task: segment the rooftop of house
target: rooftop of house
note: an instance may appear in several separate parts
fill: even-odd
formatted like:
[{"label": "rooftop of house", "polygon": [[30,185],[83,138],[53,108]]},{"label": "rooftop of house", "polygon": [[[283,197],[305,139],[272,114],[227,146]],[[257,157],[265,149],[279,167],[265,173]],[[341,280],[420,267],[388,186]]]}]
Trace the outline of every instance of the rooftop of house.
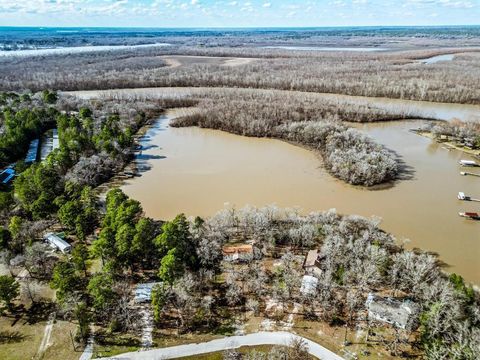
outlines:
[{"label": "rooftop of house", "polygon": [[382,297],[371,294],[369,294],[366,303],[367,308],[369,312],[369,316],[373,317],[378,320],[386,322],[405,329],[411,327],[419,311],[419,306],[415,303],[409,300],[402,300]]},{"label": "rooftop of house", "polygon": [[225,255],[233,254],[238,253],[252,253],[253,251],[253,247],[252,245],[244,244],[246,245],[230,246],[224,246],[222,250]]},{"label": "rooftop of house", "polygon": [[14,178],[15,174],[15,170],[10,168],[8,168],[1,171],[0,172],[0,183],[5,184],[7,184]]},{"label": "rooftop of house", "polygon": [[159,285],[161,283],[157,282],[149,282],[151,283],[147,283],[137,284],[137,285],[135,289],[135,293],[134,302],[139,303],[151,301],[151,297],[152,291],[155,285]]},{"label": "rooftop of house", "polygon": [[319,282],[318,278],[309,275],[305,275],[302,279],[302,282],[300,290],[302,294],[306,295],[311,294],[315,294]]},{"label": "rooftop of house", "polygon": [[71,249],[71,245],[67,242],[57,235],[53,233],[48,233],[44,235],[44,239],[47,241],[52,245],[56,247],[63,252],[65,251],[69,251]]},{"label": "rooftop of house", "polygon": [[317,259],[318,259],[319,251],[317,250],[310,250],[307,254],[304,264],[304,267],[309,267],[314,266]]}]

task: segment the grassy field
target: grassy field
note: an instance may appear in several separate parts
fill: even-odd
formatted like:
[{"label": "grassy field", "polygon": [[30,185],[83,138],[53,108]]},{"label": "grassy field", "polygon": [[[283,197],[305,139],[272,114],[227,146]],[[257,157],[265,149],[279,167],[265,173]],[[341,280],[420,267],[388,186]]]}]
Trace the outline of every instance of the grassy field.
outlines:
[{"label": "grassy field", "polygon": [[[200,355],[191,356],[178,358],[180,360],[223,360],[223,352],[213,352],[215,353],[211,353]],[[238,351],[242,353],[248,353],[254,351],[260,352],[267,353],[271,350],[273,346],[265,345],[266,346],[262,346],[248,347],[247,346],[239,348]]]},{"label": "grassy field", "polygon": [[44,320],[33,323],[29,323],[28,319],[23,316],[17,319],[3,316],[0,319],[0,359],[5,360],[44,359],[59,360],[74,360],[80,357],[81,352],[74,352],[70,337],[70,331],[74,332],[75,324],[63,321],[54,321],[49,339],[46,343],[46,349],[42,352],[39,351],[44,335],[48,320]]}]

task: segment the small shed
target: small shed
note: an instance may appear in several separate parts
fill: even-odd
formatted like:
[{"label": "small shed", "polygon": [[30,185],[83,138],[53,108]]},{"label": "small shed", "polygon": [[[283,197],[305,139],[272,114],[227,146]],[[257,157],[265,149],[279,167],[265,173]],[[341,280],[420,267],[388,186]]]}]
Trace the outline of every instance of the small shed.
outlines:
[{"label": "small shed", "polygon": [[25,163],[29,164],[30,163],[36,162],[38,155],[39,143],[39,139],[35,139],[31,141],[25,160]]},{"label": "small shed", "polygon": [[151,300],[152,291],[155,286],[162,284],[159,282],[149,282],[151,283],[147,283],[137,284],[137,285],[135,289],[135,294],[134,299],[135,303],[141,303],[150,302]]},{"label": "small shed", "polygon": [[225,261],[233,262],[240,261],[247,261],[253,258],[253,246],[248,244],[243,245],[235,246],[226,246],[222,248],[223,256]]},{"label": "small shed", "polygon": [[305,271],[307,274],[311,274],[319,276],[321,275],[321,268],[320,251],[318,250],[310,250],[307,254],[304,262],[303,267]]},{"label": "small shed", "polygon": [[61,238],[55,234],[53,233],[48,233],[44,235],[44,238],[49,245],[53,248],[60,250],[63,253],[69,253],[72,249],[71,245]]},{"label": "small shed", "polygon": [[390,298],[386,298],[369,294],[366,302],[366,306],[368,311],[368,318],[374,320],[390,324],[398,328],[406,330],[412,330],[416,328],[418,324],[419,306],[415,303],[409,300],[399,300]]},{"label": "small shed", "polygon": [[300,292],[304,295],[314,295],[316,292],[318,285],[318,278],[315,277],[310,275],[305,275],[302,280],[302,284],[300,290]]}]

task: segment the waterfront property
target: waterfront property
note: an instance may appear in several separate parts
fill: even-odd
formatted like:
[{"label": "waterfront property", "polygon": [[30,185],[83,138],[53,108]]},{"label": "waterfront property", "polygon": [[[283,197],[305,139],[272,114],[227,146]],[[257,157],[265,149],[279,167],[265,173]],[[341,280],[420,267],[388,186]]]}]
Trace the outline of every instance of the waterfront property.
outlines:
[{"label": "waterfront property", "polygon": [[68,253],[72,250],[72,246],[60,237],[57,235],[53,233],[48,233],[44,235],[44,237],[45,241],[53,248],[59,250],[63,253]]},{"label": "waterfront property", "polygon": [[390,324],[398,328],[406,330],[414,330],[418,325],[419,306],[410,300],[403,301],[390,298],[386,298],[374,295],[370,293],[367,298],[366,305],[369,320],[374,320]]}]

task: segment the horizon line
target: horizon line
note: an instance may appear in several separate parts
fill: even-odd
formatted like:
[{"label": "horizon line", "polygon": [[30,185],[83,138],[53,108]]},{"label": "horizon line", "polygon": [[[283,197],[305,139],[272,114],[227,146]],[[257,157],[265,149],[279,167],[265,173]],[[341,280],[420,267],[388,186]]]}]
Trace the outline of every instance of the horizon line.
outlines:
[{"label": "horizon line", "polygon": [[346,25],[324,26],[253,26],[225,27],[221,26],[201,27],[161,27],[139,26],[49,26],[33,25],[11,26],[5,26],[1,25],[0,29],[4,28],[19,29],[31,28],[36,29],[79,29],[83,28],[90,29],[140,29],[163,30],[199,30],[222,29],[234,30],[253,29],[320,29],[356,28],[435,28],[462,27],[480,27],[480,24],[455,24],[433,25],[428,25]]}]

